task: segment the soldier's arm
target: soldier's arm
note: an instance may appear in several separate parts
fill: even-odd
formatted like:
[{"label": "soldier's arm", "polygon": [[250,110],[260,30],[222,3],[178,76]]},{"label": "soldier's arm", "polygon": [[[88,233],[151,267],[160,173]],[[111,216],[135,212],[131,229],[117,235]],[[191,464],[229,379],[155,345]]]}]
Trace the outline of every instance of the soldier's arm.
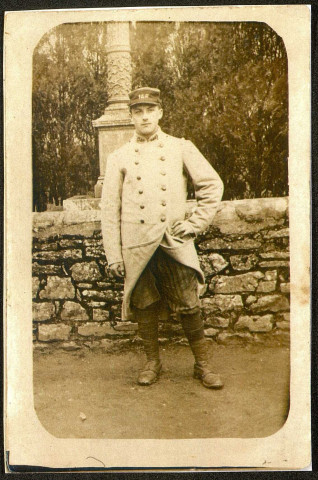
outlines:
[{"label": "soldier's arm", "polygon": [[104,248],[109,266],[123,262],[121,239],[121,210],[122,196],[123,174],[121,170],[118,157],[114,154],[108,156],[106,168],[103,186],[101,204],[101,222]]},{"label": "soldier's arm", "polygon": [[184,166],[191,178],[195,189],[195,195],[197,202],[197,206],[193,214],[186,220],[191,226],[195,235],[204,231],[211,223],[215,215],[223,194],[223,183],[218,174],[191,141],[183,140],[183,156]]}]

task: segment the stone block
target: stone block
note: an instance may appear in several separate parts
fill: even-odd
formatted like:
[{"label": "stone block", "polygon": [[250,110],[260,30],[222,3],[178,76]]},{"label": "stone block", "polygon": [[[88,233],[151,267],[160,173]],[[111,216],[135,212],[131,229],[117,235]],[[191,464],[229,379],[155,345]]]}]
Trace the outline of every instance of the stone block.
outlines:
[{"label": "stone block", "polygon": [[263,238],[267,239],[280,238],[289,237],[289,228],[282,228],[284,229],[276,230],[270,230],[267,232],[263,234]]},{"label": "stone block", "polygon": [[230,261],[233,269],[239,271],[247,271],[253,269],[257,264],[259,259],[258,258],[255,254],[248,254],[244,255],[234,255],[230,257]]},{"label": "stone block", "polygon": [[240,316],[234,327],[235,330],[247,329],[251,332],[268,332],[272,330],[273,326],[273,315],[270,314],[262,316]]},{"label": "stone block", "polygon": [[257,297],[254,296],[254,295],[250,295],[246,298],[245,303],[248,306],[257,301]]},{"label": "stone block", "polygon": [[114,288],[115,284],[115,281],[111,282],[103,282],[99,281],[98,283],[97,281],[97,286],[101,288],[102,289],[107,289]]},{"label": "stone block", "polygon": [[260,253],[260,257],[263,259],[289,259],[289,252],[273,251],[270,252]]},{"label": "stone block", "polygon": [[72,341],[70,342],[66,342],[61,345],[61,348],[66,351],[75,351],[80,349],[81,347],[74,342]]},{"label": "stone block", "polygon": [[103,242],[102,239],[90,238],[86,239],[84,239],[84,246],[87,247],[92,247],[90,246],[97,247],[103,246]]},{"label": "stone block", "polygon": [[221,234],[233,234],[242,232],[247,233],[257,232],[269,228],[273,228],[278,225],[283,224],[288,214],[288,198],[262,198],[227,201],[221,202],[217,213],[213,221],[213,225],[220,230]]},{"label": "stone block", "polygon": [[96,322],[90,322],[85,324],[78,327],[78,334],[85,337],[92,336],[97,337],[101,337],[109,335],[117,335],[120,333],[114,330],[114,329],[109,322],[105,322],[102,324],[100,324]]},{"label": "stone block", "polygon": [[77,286],[79,288],[84,289],[88,289],[92,288],[93,285],[90,283],[84,283],[80,282],[82,283],[77,283],[76,287]]},{"label": "stone block", "polygon": [[279,321],[277,322],[276,323],[276,327],[282,330],[290,330],[290,322],[288,321]]},{"label": "stone block", "polygon": [[119,351],[128,346],[131,345],[132,340],[128,338],[124,339],[124,338],[120,339],[101,339],[100,341],[100,345],[99,349],[104,352],[106,353]]},{"label": "stone block", "polygon": [[106,303],[107,302],[103,302],[90,300],[86,302],[86,304],[88,307],[95,308],[101,308],[105,307]]},{"label": "stone block", "polygon": [[34,242],[32,247],[34,251],[56,251],[57,249],[57,244],[56,242],[44,243],[40,243]]},{"label": "stone block", "polygon": [[216,293],[234,293],[254,291],[257,288],[259,280],[264,277],[264,273],[256,271],[258,272],[251,272],[244,274],[233,276],[218,276],[212,279],[210,286],[211,290]]},{"label": "stone block", "polygon": [[213,316],[208,316],[205,321],[205,324],[211,327],[227,328],[229,325],[229,318],[225,318],[216,316],[211,315]]},{"label": "stone block", "polygon": [[95,210],[100,209],[100,198],[89,197],[85,195],[78,195],[71,197],[63,201],[63,210],[66,211],[76,212],[84,210]]},{"label": "stone block", "polygon": [[251,310],[256,313],[265,311],[276,312],[289,310],[289,303],[287,298],[281,295],[275,294],[273,295],[269,295],[263,296],[258,298],[257,302],[253,303],[250,307],[250,311]]},{"label": "stone block", "polygon": [[96,290],[83,290],[81,295],[85,298],[93,298],[99,300],[104,300],[110,302],[120,302],[122,298],[122,292],[115,291],[109,290],[100,291]]},{"label": "stone block", "polygon": [[35,261],[32,265],[32,274],[35,275],[63,275],[63,270],[61,266],[57,265],[42,265],[36,262]]},{"label": "stone block", "polygon": [[52,324],[48,325],[39,325],[38,336],[38,340],[46,342],[68,340],[70,336],[71,327],[67,325],[63,324]]},{"label": "stone block", "polygon": [[81,239],[61,239],[59,242],[60,247],[64,249],[66,248],[70,248],[71,249],[81,247],[83,244],[83,240]]},{"label": "stone block", "polygon": [[138,331],[138,324],[136,323],[129,322],[124,321],[122,322],[118,322],[115,326],[114,324],[114,329],[119,332],[126,333],[134,333]]},{"label": "stone block", "polygon": [[54,251],[49,251],[35,252],[33,255],[33,259],[36,260],[40,260],[53,262],[60,261],[68,259],[76,260],[77,259],[81,259],[82,257],[82,251],[78,249],[66,249],[68,250]]},{"label": "stone block", "polygon": [[259,263],[259,267],[264,268],[277,268],[282,267],[289,268],[289,261],[279,260],[275,260],[271,261],[263,261]]},{"label": "stone block", "polygon": [[233,344],[241,344],[245,342],[249,342],[253,340],[253,337],[251,333],[247,332],[234,333],[228,332],[222,332],[218,334],[217,338],[217,342],[224,345]]},{"label": "stone block", "polygon": [[228,266],[228,262],[220,255],[215,253],[214,253],[207,255],[203,255],[199,257],[201,267],[205,275],[207,276],[215,274],[223,270]]},{"label": "stone block", "polygon": [[280,285],[280,289],[282,293],[290,293],[290,283],[281,283]]},{"label": "stone block", "polygon": [[66,278],[55,276],[48,276],[47,279],[47,284],[45,288],[41,290],[39,295],[41,299],[73,299],[75,296],[75,289],[70,278],[64,277]]},{"label": "stone block", "polygon": [[204,333],[206,337],[213,337],[217,335],[218,334],[218,330],[213,328],[208,328],[204,330]]},{"label": "stone block", "polygon": [[104,247],[86,247],[85,251],[86,255],[86,257],[91,258],[100,258],[105,257],[105,254]]},{"label": "stone block", "polygon": [[109,311],[104,309],[93,309],[93,320],[96,321],[108,321],[110,316]]},{"label": "stone block", "polygon": [[264,276],[264,280],[267,281],[276,281],[277,279],[277,270],[267,270],[269,271],[265,271]]},{"label": "stone block", "polygon": [[62,308],[61,315],[62,320],[84,321],[89,319],[89,317],[86,311],[79,303],[70,301],[66,301],[63,306]]},{"label": "stone block", "polygon": [[39,290],[40,284],[40,282],[38,278],[36,277],[32,277],[32,297],[33,299],[37,297],[37,294]]},{"label": "stone block", "polygon": [[263,245],[259,241],[247,238],[246,239],[229,241],[230,240],[225,240],[221,238],[212,238],[214,239],[205,240],[199,244],[199,248],[204,251],[213,250],[226,250],[224,251],[233,250],[250,250],[259,249]]},{"label": "stone block", "polygon": [[219,295],[217,294],[210,298],[206,298],[202,299],[202,305],[206,315],[217,313],[216,314],[233,311],[238,311],[243,308],[243,304],[242,299],[240,295]]},{"label": "stone block", "polygon": [[260,282],[257,288],[257,293],[269,293],[275,291],[276,287],[276,281],[260,281]]},{"label": "stone block", "polygon": [[36,352],[40,352],[45,354],[49,353],[51,349],[50,348],[47,344],[39,343],[34,343],[33,346],[34,351]]},{"label": "stone block", "polygon": [[55,307],[53,303],[51,302],[45,302],[37,303],[33,302],[32,306],[33,316],[33,321],[37,321],[37,322],[50,320],[51,319],[55,316]]},{"label": "stone block", "polygon": [[93,257],[93,258],[106,256],[105,255],[105,253],[102,240],[94,239],[86,239],[88,240],[84,240],[85,252],[87,257]]},{"label": "stone block", "polygon": [[71,274],[75,281],[80,282],[93,282],[101,279],[102,277],[101,273],[97,264],[94,260],[91,262],[75,263],[71,268]]}]

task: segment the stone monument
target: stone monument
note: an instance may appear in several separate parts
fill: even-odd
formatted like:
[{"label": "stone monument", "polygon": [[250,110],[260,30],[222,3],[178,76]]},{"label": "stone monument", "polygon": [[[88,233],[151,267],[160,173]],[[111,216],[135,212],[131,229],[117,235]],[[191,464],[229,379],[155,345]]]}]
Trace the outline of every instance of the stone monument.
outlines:
[{"label": "stone monument", "polygon": [[99,139],[99,157],[100,175],[95,186],[95,197],[101,198],[102,187],[107,156],[113,151],[129,140],[132,135],[133,127],[129,113],[128,104],[129,99],[128,94],[131,90],[131,63],[129,29],[129,22],[110,22],[107,26],[107,80],[108,102],[104,114],[98,119],[93,122],[93,126],[98,129]]}]

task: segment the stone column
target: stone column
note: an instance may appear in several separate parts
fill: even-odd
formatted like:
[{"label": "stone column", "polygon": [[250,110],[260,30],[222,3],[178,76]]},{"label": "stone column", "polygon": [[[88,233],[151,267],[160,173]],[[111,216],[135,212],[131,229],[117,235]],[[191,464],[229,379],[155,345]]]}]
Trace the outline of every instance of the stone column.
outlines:
[{"label": "stone column", "polygon": [[98,128],[99,138],[99,157],[100,175],[95,186],[95,197],[101,197],[102,187],[107,156],[114,150],[129,140],[132,134],[133,128],[129,113],[128,104],[129,99],[128,94],[131,89],[131,64],[129,30],[129,22],[110,22],[107,26],[107,80],[108,100],[106,108],[103,116],[93,122],[93,127]]}]

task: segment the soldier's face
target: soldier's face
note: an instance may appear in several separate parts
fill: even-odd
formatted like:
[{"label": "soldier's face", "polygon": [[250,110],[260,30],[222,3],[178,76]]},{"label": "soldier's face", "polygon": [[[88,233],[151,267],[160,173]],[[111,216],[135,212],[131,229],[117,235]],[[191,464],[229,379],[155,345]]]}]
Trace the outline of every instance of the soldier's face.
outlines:
[{"label": "soldier's face", "polygon": [[141,104],[131,107],[131,116],[137,133],[146,137],[150,137],[151,135],[155,133],[158,127],[159,121],[162,117],[163,113],[162,109],[158,105]]}]

